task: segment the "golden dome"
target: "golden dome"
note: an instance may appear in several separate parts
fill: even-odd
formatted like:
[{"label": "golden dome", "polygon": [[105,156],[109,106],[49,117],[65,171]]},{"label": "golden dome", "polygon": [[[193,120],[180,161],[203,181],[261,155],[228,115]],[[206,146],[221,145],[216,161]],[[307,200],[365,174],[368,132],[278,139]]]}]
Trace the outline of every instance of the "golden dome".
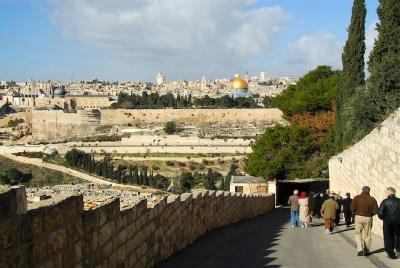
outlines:
[{"label": "golden dome", "polygon": [[238,75],[235,75],[235,77],[231,82],[231,88],[234,89],[248,89],[248,83],[242,78]]}]

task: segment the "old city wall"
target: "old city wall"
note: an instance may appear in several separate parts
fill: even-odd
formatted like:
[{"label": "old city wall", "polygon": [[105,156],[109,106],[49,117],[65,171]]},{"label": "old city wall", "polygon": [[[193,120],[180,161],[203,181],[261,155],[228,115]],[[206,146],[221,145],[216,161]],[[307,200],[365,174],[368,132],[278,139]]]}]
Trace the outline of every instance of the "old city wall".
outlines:
[{"label": "old city wall", "polygon": [[[129,124],[134,125],[138,123],[164,123],[168,121],[174,121],[189,124],[196,124],[219,123],[223,124],[236,123],[245,123],[262,122],[268,124],[273,124],[282,121],[282,112],[278,109],[154,109],[132,110],[122,110],[105,109],[100,110],[101,118],[98,124],[101,125],[125,125]],[[34,140],[39,141],[70,138],[75,137],[88,136],[94,134],[97,126],[88,122],[84,122],[80,113],[85,110],[78,110],[78,113],[65,113],[62,111],[42,111],[34,110],[32,113],[32,135]]]},{"label": "old city wall", "polygon": [[266,122],[275,123],[282,120],[282,112],[278,109],[272,108],[274,109],[158,109],[126,110],[122,109],[116,110],[106,109],[108,110],[102,110],[102,124],[106,125],[123,124],[133,124],[137,122],[142,123],[164,123],[168,121],[184,122],[190,124],[221,123],[239,123]]},{"label": "old city wall", "polygon": [[66,113],[62,111],[46,111],[32,110],[32,137],[35,141],[39,140],[44,141],[62,139],[74,137],[83,137],[88,136],[93,134],[98,124],[86,121],[83,115],[84,111],[79,111],[76,113]]},{"label": "old city wall", "polygon": [[[379,203],[385,198],[385,189],[389,186],[395,187],[398,193],[400,192],[400,110],[399,109],[361,141],[349,149],[334,157],[329,162],[330,186],[335,191],[341,190],[341,193],[350,192],[353,196],[360,193],[362,187],[366,185],[371,187],[371,195],[375,197]],[[377,217],[374,219],[373,232],[382,237],[382,222]]]},{"label": "old city wall", "polygon": [[15,188],[0,194],[0,267],[72,267],[76,265],[87,267],[151,267],[189,245],[207,231],[245,219],[257,216],[272,210],[275,204],[273,195],[264,195],[254,196],[232,194],[228,192],[204,192],[165,198],[154,206],[150,208],[144,200],[128,209],[120,209],[119,199],[113,200],[95,209],[84,211],[83,196],[73,196],[54,204],[43,205],[37,208],[26,210],[25,188]]}]

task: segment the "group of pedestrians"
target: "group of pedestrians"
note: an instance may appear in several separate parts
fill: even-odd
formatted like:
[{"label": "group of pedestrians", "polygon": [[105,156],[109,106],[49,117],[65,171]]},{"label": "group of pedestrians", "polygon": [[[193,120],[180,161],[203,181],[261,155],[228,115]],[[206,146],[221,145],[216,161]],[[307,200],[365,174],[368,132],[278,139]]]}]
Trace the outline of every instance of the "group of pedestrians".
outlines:
[{"label": "group of pedestrians", "polygon": [[312,221],[323,220],[325,234],[329,235],[333,233],[335,226],[339,225],[342,213],[347,227],[354,223],[355,233],[355,238],[357,246],[357,256],[369,256],[371,249],[371,231],[373,223],[373,218],[376,214],[383,222],[383,229],[385,250],[389,258],[396,259],[400,254],[400,199],[395,196],[396,190],[392,187],[386,188],[386,194],[387,198],[383,200],[379,207],[375,198],[370,195],[370,187],[364,186],[361,193],[352,199],[350,193],[346,193],[344,198],[338,193],[328,190],[323,193],[315,193],[311,192],[309,196],[304,192],[295,191],[288,201],[291,209],[291,224],[293,228],[298,227],[307,228]]}]

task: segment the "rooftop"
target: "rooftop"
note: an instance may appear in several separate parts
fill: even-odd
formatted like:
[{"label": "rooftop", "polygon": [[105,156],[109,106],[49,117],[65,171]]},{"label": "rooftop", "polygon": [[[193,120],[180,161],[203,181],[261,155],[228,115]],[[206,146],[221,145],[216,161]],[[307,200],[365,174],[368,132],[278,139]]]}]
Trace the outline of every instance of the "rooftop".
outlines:
[{"label": "rooftop", "polygon": [[232,176],[231,179],[231,183],[260,183],[265,182],[267,181],[260,177],[246,176]]}]

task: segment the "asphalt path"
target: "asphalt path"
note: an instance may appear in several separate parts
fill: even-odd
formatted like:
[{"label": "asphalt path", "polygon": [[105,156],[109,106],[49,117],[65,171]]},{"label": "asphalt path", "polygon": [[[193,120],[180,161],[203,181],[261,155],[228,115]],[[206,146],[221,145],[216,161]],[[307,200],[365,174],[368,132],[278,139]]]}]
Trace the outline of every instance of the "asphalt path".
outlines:
[{"label": "asphalt path", "polygon": [[400,260],[389,260],[383,251],[381,239],[374,237],[373,242],[372,255],[368,257],[357,257],[354,239],[354,229],[341,226],[337,227],[335,234],[325,236],[323,228],[319,222],[308,228],[292,228],[289,224],[289,210],[284,208],[279,208],[271,212],[258,217],[212,231],[208,233],[188,247],[169,259],[159,264],[161,268],[198,267],[206,268],[221,267],[294,267],[298,268],[307,267],[321,267],[325,268],[334,267],[373,268],[400,267]]}]

